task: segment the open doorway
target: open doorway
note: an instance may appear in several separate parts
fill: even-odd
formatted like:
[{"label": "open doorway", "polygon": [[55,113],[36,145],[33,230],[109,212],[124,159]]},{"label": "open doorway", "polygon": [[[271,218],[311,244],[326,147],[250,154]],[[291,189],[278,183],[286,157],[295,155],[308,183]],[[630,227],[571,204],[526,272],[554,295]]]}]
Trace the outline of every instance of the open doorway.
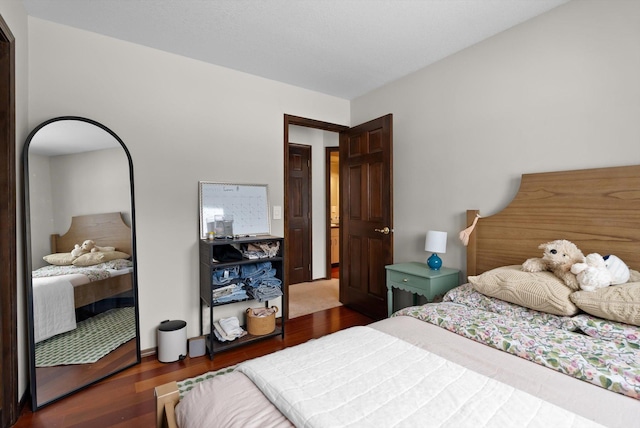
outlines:
[{"label": "open doorway", "polygon": [[[338,141],[340,165],[340,225],[339,230],[340,262],[339,296],[340,302],[375,319],[383,319],[387,313],[387,293],[385,281],[385,266],[393,263],[393,185],[392,178],[393,114],[389,114],[352,127],[347,127],[293,116],[285,115],[284,145],[285,216],[284,220],[285,244],[288,249],[295,239],[289,229],[288,216],[291,206],[286,195],[290,185],[288,148],[291,140],[290,131],[297,128],[319,129],[325,131],[322,135],[338,134]],[[313,207],[308,214],[312,219],[312,228],[324,228],[324,244],[312,244],[312,248],[319,248],[321,253],[312,250],[312,260],[318,257],[326,258],[321,266],[325,279],[327,275],[326,246],[326,228],[330,223],[330,217],[325,210],[318,211]],[[291,296],[287,274],[288,258],[293,256],[290,251],[285,251],[285,316],[289,315],[288,306]],[[309,269],[315,271],[318,263],[314,260]],[[313,240],[318,239],[318,232],[313,230]],[[318,193],[312,188],[313,194]]]},{"label": "open doorway", "polygon": [[326,259],[328,263],[327,270],[327,277],[331,279],[339,279],[340,267],[340,214],[339,173],[340,169],[339,156],[339,147],[327,147],[325,150],[325,188],[326,214],[328,219],[327,232],[327,252]]},{"label": "open doorway", "polygon": [[[336,206],[339,170],[335,170],[334,192],[331,191],[330,168],[327,158],[328,151],[334,151],[337,157],[339,148],[339,132],[347,127],[298,117],[285,115],[285,191],[284,212],[286,248],[285,273],[285,284],[288,303],[288,319],[341,305],[339,301],[339,278],[332,278],[331,239],[331,222],[338,219],[338,210],[331,214],[331,206]],[[301,164],[302,159],[308,159],[309,185],[304,186],[305,165]],[[302,156],[302,146],[307,146],[308,156]],[[305,267],[308,279],[302,280]],[[335,260],[335,267],[339,267],[339,260]],[[309,234],[305,233],[304,227],[308,227]],[[308,262],[303,258],[309,253]],[[336,197],[331,199],[332,193]]]}]

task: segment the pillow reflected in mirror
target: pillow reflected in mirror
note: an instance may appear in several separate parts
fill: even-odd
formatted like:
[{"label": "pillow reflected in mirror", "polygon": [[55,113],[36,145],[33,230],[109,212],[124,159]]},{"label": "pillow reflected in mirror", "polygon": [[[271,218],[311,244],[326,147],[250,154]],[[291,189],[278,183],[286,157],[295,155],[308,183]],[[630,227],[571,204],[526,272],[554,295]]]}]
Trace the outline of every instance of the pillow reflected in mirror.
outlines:
[{"label": "pillow reflected in mirror", "polygon": [[44,256],[43,259],[48,263],[52,265],[63,266],[67,266],[72,265],[76,257],[69,253],[56,253]]},{"label": "pillow reflected in mirror", "polygon": [[91,266],[113,260],[120,259],[127,259],[131,256],[127,253],[116,251],[108,251],[106,252],[97,252],[84,254],[76,258],[72,263],[75,266]]}]

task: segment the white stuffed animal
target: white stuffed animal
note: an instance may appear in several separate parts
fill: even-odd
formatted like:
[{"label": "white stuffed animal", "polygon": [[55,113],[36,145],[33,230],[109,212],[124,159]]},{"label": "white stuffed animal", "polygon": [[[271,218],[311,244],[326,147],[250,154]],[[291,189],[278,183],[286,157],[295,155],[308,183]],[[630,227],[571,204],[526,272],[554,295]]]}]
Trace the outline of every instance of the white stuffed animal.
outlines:
[{"label": "white stuffed animal", "polygon": [[83,254],[88,253],[88,251],[83,249],[80,245],[76,244],[75,243],[74,249],[71,251],[71,255],[74,257],[78,257]]},{"label": "white stuffed animal", "polygon": [[575,274],[581,289],[585,291],[594,291],[597,289],[606,287],[612,284],[612,275],[606,265],[603,257],[597,253],[591,253],[586,256],[584,263],[576,263],[572,265],[571,272]]},{"label": "white stuffed animal", "polygon": [[614,255],[605,255],[603,258],[605,262],[606,267],[611,272],[612,278],[611,285],[617,285],[625,283],[629,281],[630,277],[630,271],[628,267],[621,259]]},{"label": "white stuffed animal", "polygon": [[104,252],[113,251],[116,249],[113,247],[103,247],[96,245],[94,241],[92,240],[85,240],[80,247],[83,251],[88,252]]}]

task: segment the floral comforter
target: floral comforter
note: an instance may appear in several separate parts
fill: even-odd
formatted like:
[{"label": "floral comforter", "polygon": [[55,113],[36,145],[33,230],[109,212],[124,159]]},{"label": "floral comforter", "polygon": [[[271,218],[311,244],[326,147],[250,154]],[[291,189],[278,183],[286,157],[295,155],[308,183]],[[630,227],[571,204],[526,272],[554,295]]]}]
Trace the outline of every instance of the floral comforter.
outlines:
[{"label": "floral comforter", "polygon": [[397,312],[392,316],[410,316],[439,326],[463,336],[607,389],[640,400],[640,328],[583,314],[572,317],[564,317],[543,313],[482,295],[467,284],[448,292],[443,302],[406,308]]}]

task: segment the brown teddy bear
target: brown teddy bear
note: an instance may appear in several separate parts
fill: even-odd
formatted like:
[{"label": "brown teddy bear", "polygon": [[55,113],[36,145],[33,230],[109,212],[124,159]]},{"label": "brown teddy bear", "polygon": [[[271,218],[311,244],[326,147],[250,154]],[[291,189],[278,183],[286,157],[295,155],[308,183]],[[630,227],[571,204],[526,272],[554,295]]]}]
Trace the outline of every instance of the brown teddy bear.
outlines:
[{"label": "brown teddy bear", "polygon": [[580,286],[577,280],[576,275],[571,272],[571,268],[574,264],[584,262],[585,257],[581,251],[576,245],[567,240],[555,240],[541,245],[537,248],[544,250],[542,258],[532,258],[525,261],[522,265],[522,271],[533,272],[550,271],[559,278],[572,290],[580,290]]}]

